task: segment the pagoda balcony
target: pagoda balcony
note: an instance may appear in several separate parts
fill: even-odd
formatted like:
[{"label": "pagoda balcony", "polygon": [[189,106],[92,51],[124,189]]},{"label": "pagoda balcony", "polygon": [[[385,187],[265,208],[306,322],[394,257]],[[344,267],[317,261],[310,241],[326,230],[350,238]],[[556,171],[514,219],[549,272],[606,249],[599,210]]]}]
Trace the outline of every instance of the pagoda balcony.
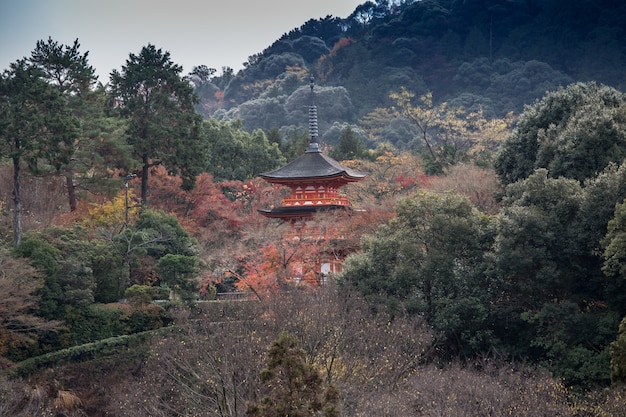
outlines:
[{"label": "pagoda balcony", "polygon": [[323,206],[327,205],[342,206],[349,206],[350,204],[348,198],[343,196],[335,196],[331,197],[303,198],[298,198],[286,197],[282,199],[282,207],[307,206]]}]

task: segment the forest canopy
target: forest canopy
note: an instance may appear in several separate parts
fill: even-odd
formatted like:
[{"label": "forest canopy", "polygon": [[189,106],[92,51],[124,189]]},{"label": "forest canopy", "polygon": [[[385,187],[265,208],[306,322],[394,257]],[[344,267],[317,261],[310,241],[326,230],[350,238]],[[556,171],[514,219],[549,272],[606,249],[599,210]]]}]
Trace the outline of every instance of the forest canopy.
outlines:
[{"label": "forest canopy", "polygon": [[[0,75],[0,285],[6,296],[0,304],[0,408],[18,416],[49,413],[108,415],[270,415],[277,410],[296,409],[304,415],[412,415],[475,415],[487,409],[502,415],[624,415],[626,223],[626,121],[623,36],[626,8],[610,2],[516,1],[379,1],[360,4],[348,18],[311,19],[252,57],[240,73],[197,66],[186,76],[171,54],[151,44],[133,52],[106,85],[96,84],[88,58],[78,42],[65,46],[52,39],[38,42],[30,56],[12,64]],[[264,218],[258,211],[280,206],[289,190],[263,182],[258,174],[279,168],[305,153],[311,137],[306,127],[311,105],[318,107],[321,150],[344,166],[367,174],[364,180],[341,187],[352,209],[326,212],[293,223]],[[87,390],[82,383],[87,375],[95,382]]]}]

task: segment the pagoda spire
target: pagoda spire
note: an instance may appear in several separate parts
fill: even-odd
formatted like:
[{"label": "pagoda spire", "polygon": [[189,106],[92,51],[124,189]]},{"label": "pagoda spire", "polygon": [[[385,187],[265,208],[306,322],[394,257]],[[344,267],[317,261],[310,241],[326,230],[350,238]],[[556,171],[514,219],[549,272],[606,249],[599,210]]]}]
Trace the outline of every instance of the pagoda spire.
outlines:
[{"label": "pagoda spire", "polygon": [[350,204],[347,197],[339,194],[339,188],[348,183],[359,181],[365,178],[365,174],[344,166],[338,162],[322,153],[318,141],[318,131],[317,108],[315,104],[314,80],[311,76],[310,90],[309,123],[310,143],[303,155],[284,166],[275,170],[259,174],[264,180],[271,183],[285,185],[292,189],[291,195],[283,197],[280,207],[258,211],[266,217],[280,218],[291,222],[310,217],[316,212],[321,210],[350,209]]},{"label": "pagoda spire", "polygon": [[314,81],[314,78],[315,77],[311,76],[310,81],[310,93],[309,116],[309,127],[310,141],[308,149],[307,148],[306,153],[321,153],[318,142],[318,130],[317,107],[315,104]]}]

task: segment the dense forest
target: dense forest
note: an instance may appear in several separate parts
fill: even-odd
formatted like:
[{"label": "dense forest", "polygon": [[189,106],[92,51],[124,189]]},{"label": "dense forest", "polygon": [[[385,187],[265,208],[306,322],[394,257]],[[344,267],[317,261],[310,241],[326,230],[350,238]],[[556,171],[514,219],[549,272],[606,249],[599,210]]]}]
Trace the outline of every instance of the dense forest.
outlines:
[{"label": "dense forest", "polygon": [[[622,416],[626,414],[626,186],[625,6],[618,1],[509,0],[473,1],[441,0],[366,1],[345,19],[333,17],[306,21],[248,60],[240,72],[197,65],[186,75],[170,53],[151,43],[130,54],[122,67],[100,83],[79,40],[65,46],[51,38],[40,41],[0,75],[0,291],[0,416],[266,416],[488,416]],[[280,205],[286,190],[263,181],[258,174],[278,168],[302,154],[309,142],[307,126],[312,79],[324,153],[368,177],[341,189],[356,210],[319,213],[297,227],[259,215],[259,210]],[[322,277],[318,268],[323,254],[347,254],[342,272]]]},{"label": "dense forest", "polygon": [[224,120],[242,119],[246,129],[278,129],[284,133],[304,124],[302,105],[307,96],[302,88],[304,71],[310,71],[323,87],[318,95],[321,130],[327,143],[335,145],[344,124],[357,125],[365,140],[385,140],[402,149],[414,146],[404,125],[388,120],[384,132],[373,132],[368,120],[375,117],[378,108],[389,108],[395,104],[389,95],[403,87],[419,96],[431,92],[436,103],[446,102],[469,111],[482,110],[487,117],[504,117],[508,112],[520,113],[525,106],[542,97],[545,93],[578,81],[593,81],[624,90],[623,66],[626,62],[623,45],[626,6],[616,1],[536,1],[532,0],[490,1],[425,0],[421,1],[367,1],[345,19],[329,16],[323,19],[312,20],[284,35],[262,52],[249,58],[244,69],[235,75],[230,68],[223,68],[220,75],[216,69],[197,67],[192,79],[201,98],[200,112]]}]

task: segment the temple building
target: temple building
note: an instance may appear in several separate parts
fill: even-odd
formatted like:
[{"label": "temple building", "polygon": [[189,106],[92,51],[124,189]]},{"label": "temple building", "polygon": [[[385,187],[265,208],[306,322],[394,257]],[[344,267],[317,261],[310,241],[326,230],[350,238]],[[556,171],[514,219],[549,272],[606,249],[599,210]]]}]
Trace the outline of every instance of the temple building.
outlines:
[{"label": "temple building", "polygon": [[[314,84],[311,78],[311,103],[309,107],[309,123],[310,143],[303,155],[286,165],[276,170],[260,174],[261,178],[270,183],[282,185],[291,188],[291,194],[283,198],[279,207],[259,210],[260,214],[270,218],[277,218],[290,223],[296,228],[300,229],[305,226],[307,219],[311,219],[315,213],[336,210],[345,210],[352,211],[348,197],[339,194],[339,188],[346,184],[359,181],[365,178],[365,174],[343,166],[338,162],[322,153],[318,143],[317,109],[315,105]],[[318,276],[322,278],[328,274],[340,272],[343,260],[347,254],[347,250],[326,250],[319,254],[319,261],[316,267]],[[342,236],[330,236],[324,231],[324,239],[329,247],[334,247],[333,243],[342,240]],[[318,231],[308,230],[307,234],[319,236]]]},{"label": "temple building", "polygon": [[318,143],[317,108],[314,103],[314,84],[311,80],[311,104],[309,108],[309,123],[310,143],[304,154],[290,163],[276,170],[260,174],[261,178],[270,183],[284,185],[291,189],[291,195],[282,199],[281,206],[267,210],[259,210],[262,215],[273,218],[279,218],[289,222],[310,217],[316,212],[324,210],[345,209],[350,209],[350,204],[348,198],[339,194],[339,188],[347,183],[359,181],[365,178],[364,174],[343,166],[338,162],[322,153]]}]

